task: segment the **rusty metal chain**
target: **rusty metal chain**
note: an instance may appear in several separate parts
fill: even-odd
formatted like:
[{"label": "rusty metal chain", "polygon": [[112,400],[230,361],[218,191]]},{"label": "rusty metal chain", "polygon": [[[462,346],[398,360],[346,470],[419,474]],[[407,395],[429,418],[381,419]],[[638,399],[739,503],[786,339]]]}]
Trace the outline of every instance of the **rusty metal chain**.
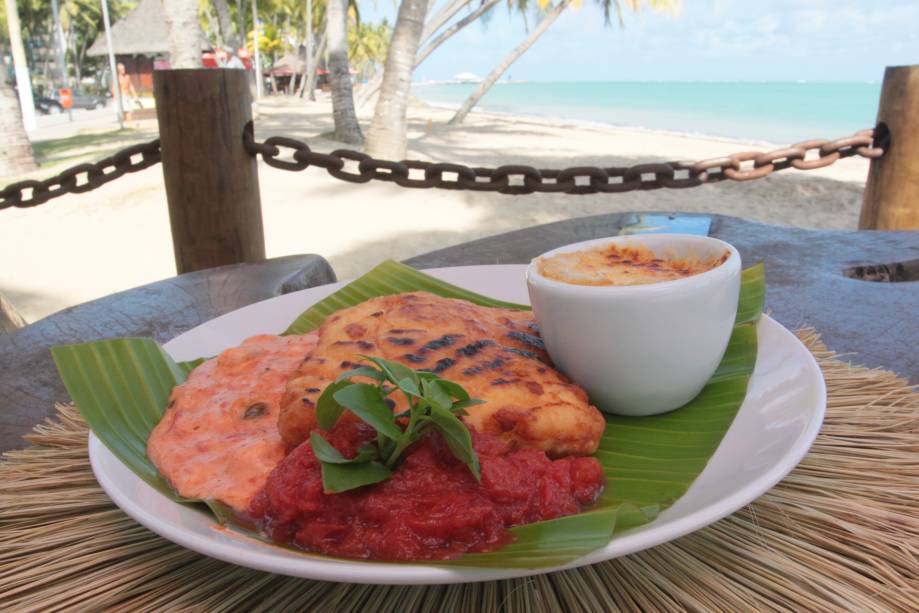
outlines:
[{"label": "rusty metal chain", "polygon": [[297,172],[312,166],[323,168],[335,178],[354,183],[364,183],[374,180],[394,183],[403,187],[500,192],[504,194],[561,193],[574,194],[612,193],[663,188],[686,188],[725,180],[744,181],[759,178],[789,167],[805,170],[825,167],[843,158],[857,155],[869,159],[881,157],[889,145],[889,131],[869,129],[835,140],[808,140],[778,150],[766,152],[749,151],[697,162],[674,162],[643,164],[627,167],[573,167],[560,170],[544,169],[523,165],[506,165],[495,168],[471,167],[465,165],[408,160],[396,162],[376,159],[357,151],[338,149],[329,154],[313,152],[305,142],[285,137],[269,137],[262,143],[255,141],[251,121],[243,135],[244,146],[250,155],[260,155],[268,166]]},{"label": "rusty metal chain", "polygon": [[153,141],[128,147],[97,162],[79,164],[45,180],[26,180],[11,184],[0,190],[0,210],[13,207],[24,208],[35,206],[67,193],[81,193],[89,191],[129,173],[137,172],[161,161],[160,140]]},{"label": "rusty metal chain", "polygon": [[[727,180],[742,181],[756,179],[790,167],[806,170],[828,166],[845,157],[856,156],[872,159],[882,157],[890,144],[890,135],[885,126],[857,132],[851,136],[834,140],[809,140],[770,152],[743,152],[693,163],[680,161],[619,167],[580,166],[561,169],[542,169],[526,165],[507,165],[491,168],[411,160],[395,161],[378,160],[358,151],[339,149],[328,154],[312,151],[305,142],[275,135],[260,143],[255,140],[253,126],[249,121],[243,132],[243,145],[251,156],[261,155],[267,165],[296,172],[311,167],[323,168],[333,177],[352,183],[364,183],[374,180],[394,183],[404,187],[498,192],[505,194],[555,193],[578,194],[613,193],[664,188],[680,189]],[[64,194],[89,191],[129,173],[139,171],[161,161],[160,140],[156,140],[126,148],[98,162],[77,165],[49,179],[20,181],[0,190],[0,210],[13,207],[25,208],[37,205]]]}]

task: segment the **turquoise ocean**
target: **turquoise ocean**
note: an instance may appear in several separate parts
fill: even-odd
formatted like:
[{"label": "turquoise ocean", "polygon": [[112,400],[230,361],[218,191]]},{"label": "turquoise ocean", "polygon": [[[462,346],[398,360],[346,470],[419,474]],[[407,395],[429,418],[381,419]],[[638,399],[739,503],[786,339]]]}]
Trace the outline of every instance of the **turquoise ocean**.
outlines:
[{"label": "turquoise ocean", "polygon": [[[582,121],[657,130],[784,144],[815,138],[835,138],[848,135],[857,130],[874,126],[881,84],[863,83],[758,82],[500,82],[493,87],[480,102],[475,110]],[[439,106],[458,107],[477,86],[466,83],[414,84],[413,94],[422,101]]]}]

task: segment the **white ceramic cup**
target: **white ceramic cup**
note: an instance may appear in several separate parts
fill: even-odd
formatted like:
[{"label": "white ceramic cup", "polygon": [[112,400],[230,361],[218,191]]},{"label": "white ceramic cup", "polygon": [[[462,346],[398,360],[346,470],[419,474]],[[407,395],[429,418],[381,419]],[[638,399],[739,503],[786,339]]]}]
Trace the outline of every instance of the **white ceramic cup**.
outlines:
[{"label": "white ceramic cup", "polygon": [[571,284],[543,277],[537,270],[538,257],[527,269],[527,284],[532,305],[548,352],[557,367],[586,390],[593,404],[606,412],[633,416],[658,414],[683,406],[697,395],[714,373],[724,354],[734,326],[740,291],[741,261],[737,249],[723,241],[705,236],[674,234],[646,234],[598,239],[564,246],[548,252],[541,257],[599,247],[612,243],[622,247],[638,244],[649,248],[659,257],[696,257],[702,259],[730,254],[727,260],[714,269],[685,278],[642,285],[621,286],[591,286]]}]

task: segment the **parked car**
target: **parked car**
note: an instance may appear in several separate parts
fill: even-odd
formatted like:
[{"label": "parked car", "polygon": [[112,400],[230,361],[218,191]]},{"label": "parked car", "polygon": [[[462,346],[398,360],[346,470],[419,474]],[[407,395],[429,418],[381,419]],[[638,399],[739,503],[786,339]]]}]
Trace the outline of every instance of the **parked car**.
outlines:
[{"label": "parked car", "polygon": [[[108,97],[86,93],[73,88],[70,92],[70,98],[72,102],[69,108],[75,109],[92,109],[103,108],[107,105]],[[58,112],[69,107],[60,90],[49,91],[47,96],[41,98],[54,104],[48,106],[51,113]],[[36,107],[44,113],[46,112],[36,102]],[[58,108],[55,110],[54,105]]]},{"label": "parked car", "polygon": [[51,98],[39,96],[34,98],[35,107],[41,114],[48,115],[59,114],[63,112],[63,108],[60,102]]},{"label": "parked car", "polygon": [[99,108],[104,108],[107,104],[107,98],[103,96],[88,94],[75,89],[73,89],[71,94],[73,105],[72,103],[72,108],[94,109]]}]

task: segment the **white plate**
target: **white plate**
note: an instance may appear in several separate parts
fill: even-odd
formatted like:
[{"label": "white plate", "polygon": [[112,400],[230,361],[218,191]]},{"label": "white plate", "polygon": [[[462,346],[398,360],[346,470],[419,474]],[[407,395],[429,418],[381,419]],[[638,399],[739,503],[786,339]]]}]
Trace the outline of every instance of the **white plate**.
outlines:
[{"label": "white plate", "polygon": [[[657,545],[698,529],[732,513],[766,492],[797,465],[809,448],[822,423],[826,402],[824,379],[813,357],[794,335],[766,315],[758,324],[759,346],[756,367],[743,406],[712,459],[684,496],[649,524],[616,536],[609,544],[562,567],[533,569],[450,569],[429,565],[395,564],[334,560],[275,547],[218,525],[206,515],[170,501],[131,472],[95,437],[90,435],[89,450],[94,474],[112,500],[135,520],[160,535],[194,551],[229,562],[269,572],[322,580],[390,584],[425,584],[471,582],[524,576],[599,562]],[[183,334],[164,345],[167,351],[179,361],[217,353],[256,333],[280,333],[305,309],[345,284],[337,283],[270,299],[221,316]],[[430,270],[432,275],[491,297],[521,303],[528,302],[524,276],[525,266],[476,266]]]}]

